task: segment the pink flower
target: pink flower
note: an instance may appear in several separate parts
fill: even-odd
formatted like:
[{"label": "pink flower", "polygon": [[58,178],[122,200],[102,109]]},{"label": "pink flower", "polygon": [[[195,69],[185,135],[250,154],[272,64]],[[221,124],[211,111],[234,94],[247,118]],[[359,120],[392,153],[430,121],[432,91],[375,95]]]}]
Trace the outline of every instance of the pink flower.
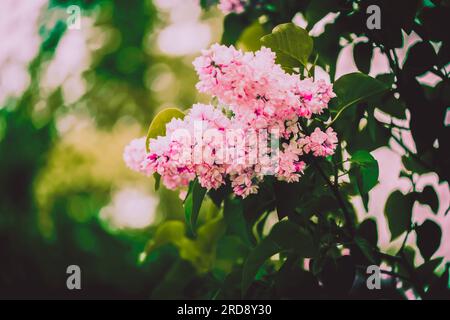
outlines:
[{"label": "pink flower", "polygon": [[334,95],[331,85],[310,79],[300,80],[299,76],[285,73],[280,66],[275,63],[276,54],[266,47],[254,53],[245,53],[234,48],[216,44],[203,52],[193,63],[199,77],[198,90],[218,98],[224,110],[206,104],[194,104],[183,119],[174,119],[166,124],[166,136],[150,139],[148,153],[145,152],[145,138],[134,141],[125,149],[124,160],[130,168],[148,175],[155,173],[160,174],[162,183],[168,188],[185,190],[189,182],[197,178],[200,184],[207,189],[217,189],[229,180],[234,193],[239,196],[245,197],[258,192],[259,185],[267,174],[274,175],[279,181],[298,182],[307,164],[303,161],[302,156],[309,153],[317,157],[333,155],[338,141],[335,131],[329,128],[324,132],[317,127],[310,136],[305,135],[300,120],[322,113]]},{"label": "pink flower", "polygon": [[320,128],[316,128],[312,134],[308,137],[302,138],[300,144],[303,145],[303,149],[305,153],[312,152],[314,156],[319,157],[324,157],[329,155],[333,155],[337,145],[338,139],[336,134],[330,126],[324,133]]},{"label": "pink flower", "polygon": [[126,165],[132,170],[138,172],[145,173],[142,169],[142,165],[146,158],[146,148],[145,144],[146,138],[142,136],[142,138],[132,140],[124,149],[123,158]]},{"label": "pink flower", "polygon": [[231,179],[233,190],[235,194],[242,197],[243,198],[245,198],[251,194],[256,194],[258,191],[258,186],[255,182],[256,178],[253,173],[249,170],[246,172],[242,172],[241,174],[237,174],[231,177]]},{"label": "pink flower", "polygon": [[228,47],[215,44],[208,50],[203,51],[201,56],[196,59],[193,63],[200,80],[197,86],[198,90],[216,97],[224,104],[228,105],[238,119],[244,124],[253,125],[257,124],[260,129],[263,122],[268,128],[278,122],[293,119],[297,117],[309,118],[314,114],[320,114],[328,105],[329,100],[335,96],[332,90],[332,86],[327,84],[322,80],[315,82],[311,79],[300,80],[298,76],[285,73],[279,65],[275,63],[276,54],[269,49],[264,47],[254,53],[243,53],[232,46]]},{"label": "pink flower", "polygon": [[233,12],[238,14],[243,12],[244,10],[244,5],[246,4],[247,0],[220,0],[219,7],[219,8],[223,13],[228,14]]}]

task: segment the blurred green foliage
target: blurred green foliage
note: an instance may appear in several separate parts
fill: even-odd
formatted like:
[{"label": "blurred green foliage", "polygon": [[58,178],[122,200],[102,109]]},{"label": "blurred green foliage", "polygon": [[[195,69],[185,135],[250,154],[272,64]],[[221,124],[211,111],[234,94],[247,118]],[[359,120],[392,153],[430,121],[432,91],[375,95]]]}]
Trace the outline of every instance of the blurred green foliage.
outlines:
[{"label": "blurred green foliage", "polygon": [[[164,25],[151,1],[69,1],[51,0],[42,11],[38,28],[41,39],[40,51],[29,66],[31,84],[21,97],[8,99],[0,109],[0,261],[0,298],[131,298],[148,299],[155,290],[155,297],[170,295],[163,288],[167,269],[190,268],[189,263],[180,261],[177,246],[167,245],[154,250],[143,265],[138,263],[138,259],[155,230],[154,226],[138,229],[115,226],[100,216],[100,212],[111,200],[115,192],[126,186],[139,186],[149,194],[153,193],[151,184],[132,173],[124,166],[121,156],[124,146],[134,137],[144,134],[147,124],[160,104],[169,102],[184,108],[195,101],[194,88],[195,75],[189,63],[177,57],[168,57],[148,48],[152,34],[157,25]],[[84,36],[94,28],[93,41],[103,41],[100,47],[92,51],[92,65],[81,74],[88,86],[81,97],[72,102],[66,102],[62,86],[49,91],[41,81],[49,64],[56,58],[62,38],[72,32],[82,32]],[[149,87],[161,73],[182,74],[192,84],[185,89],[172,92],[158,98]],[[155,212],[157,222],[162,219],[180,219],[182,215],[181,201],[171,192],[160,190]],[[68,30],[65,9],[71,5],[80,5],[83,19],[90,19],[94,24],[86,30]],[[66,268],[72,264],[80,265],[82,272],[82,291],[70,292],[66,286]],[[72,129],[62,132],[59,127],[63,124],[68,118]],[[194,292],[180,292],[180,297],[196,297]],[[184,281],[199,281],[191,271],[193,278]],[[38,109],[40,104],[46,107]]]}]

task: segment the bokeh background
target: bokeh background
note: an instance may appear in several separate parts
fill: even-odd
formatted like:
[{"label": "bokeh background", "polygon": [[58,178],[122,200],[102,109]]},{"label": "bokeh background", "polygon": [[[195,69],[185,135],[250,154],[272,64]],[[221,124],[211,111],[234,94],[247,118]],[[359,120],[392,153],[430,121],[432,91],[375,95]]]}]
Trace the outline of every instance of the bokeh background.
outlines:
[{"label": "bokeh background", "polygon": [[[123,1],[101,0],[1,0],[0,5],[0,297],[7,298],[195,298],[210,297],[211,275],[199,273],[199,266],[209,259],[210,251],[200,252],[202,262],[187,259],[177,246],[162,246],[143,261],[140,255],[162,221],[184,220],[182,205],[177,193],[161,189],[155,193],[152,180],[129,171],[122,161],[123,148],[130,140],[144,135],[154,114],[165,107],[189,108],[195,102],[208,102],[209,98],[198,93],[195,88],[197,78],[191,63],[201,50],[220,40],[222,33],[223,15],[216,7],[202,12],[197,0],[131,0]],[[395,249],[400,243],[389,244],[389,233],[383,213],[386,198],[396,188],[407,192],[411,187],[409,180],[400,176],[402,150],[393,141],[390,148],[380,148],[373,152],[380,165],[380,183],[371,192],[369,211],[365,212],[361,199],[356,196],[353,202],[360,216],[372,215],[379,222],[379,246],[387,251]],[[431,173],[416,178],[417,189],[432,184],[439,194],[439,211],[435,216],[428,206],[415,204],[414,217],[418,223],[430,218],[440,222],[443,230],[443,239],[437,255],[450,262],[450,215],[446,215],[450,200],[449,184],[440,182],[436,174]],[[352,57],[352,44],[344,44],[339,56],[335,78],[357,70]],[[69,291],[66,287],[66,267],[73,264],[80,265],[82,272],[82,291]],[[386,59],[376,51],[369,73],[373,76],[389,71]],[[223,269],[230,268],[227,261],[239,261],[239,252],[218,253]],[[73,12],[66,10],[73,5],[80,7],[80,28],[68,28]],[[417,37],[405,35],[405,47],[397,51],[400,59],[404,59],[408,47],[417,41]],[[332,16],[328,16],[311,31],[319,35]],[[428,73],[420,80],[432,86],[439,80]],[[318,67],[317,77],[329,80],[329,76]],[[403,138],[414,150],[414,144],[407,132]],[[301,26],[304,22],[300,15],[293,20]],[[265,227],[269,229],[276,219],[275,214]],[[415,239],[412,235],[408,240],[414,248]]]}]

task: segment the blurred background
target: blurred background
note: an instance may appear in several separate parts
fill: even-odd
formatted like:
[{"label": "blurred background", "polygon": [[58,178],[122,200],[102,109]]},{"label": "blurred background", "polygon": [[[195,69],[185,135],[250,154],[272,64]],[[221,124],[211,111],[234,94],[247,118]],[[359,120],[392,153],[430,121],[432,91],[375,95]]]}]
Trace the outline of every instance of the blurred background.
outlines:
[{"label": "blurred background", "polygon": [[[223,14],[215,7],[203,12],[196,0],[131,0],[123,1],[101,0],[1,0],[0,8],[0,298],[194,298],[210,297],[211,286],[221,276],[198,271],[208,267],[209,251],[200,251],[200,258],[191,258],[197,253],[180,253],[181,246],[161,246],[143,261],[139,256],[162,221],[184,220],[183,209],[177,193],[162,189],[155,193],[152,181],[127,169],[122,160],[123,147],[132,139],[143,136],[154,114],[165,107],[189,108],[193,103],[210,101],[208,97],[200,95],[195,88],[197,77],[192,66],[193,59],[212,43],[220,41],[222,34]],[[399,177],[401,158],[392,147],[377,149],[374,154],[381,165],[380,183],[372,192],[369,213],[385,225],[383,207],[386,198],[396,187],[406,191],[410,187],[407,180]],[[433,185],[439,193],[440,209],[438,215],[444,231],[442,243],[449,243],[450,215],[445,215],[450,200],[448,183],[440,183],[436,174],[429,174],[418,182],[418,186]],[[66,267],[73,264],[80,265],[82,272],[82,291],[68,291],[66,285]],[[349,46],[340,53],[336,76],[356,71]],[[231,269],[227,261],[239,261],[240,251],[228,252],[219,248],[232,248],[219,243],[218,259],[222,264],[217,269]],[[387,62],[376,53],[372,62],[371,75],[387,72]],[[428,207],[417,204],[414,213],[420,216],[419,221],[433,215]],[[381,246],[389,240],[387,228],[379,229]],[[450,259],[450,246],[442,246],[438,254]],[[357,197],[354,202],[359,211],[364,212],[361,200]],[[295,17],[297,24],[302,25],[302,17]],[[318,69],[319,77],[330,78]],[[423,79],[433,85],[433,78]]]},{"label": "blurred background", "polygon": [[[155,195],[152,182],[126,169],[122,159],[123,148],[130,140],[144,135],[155,112],[168,106],[185,108],[202,99],[195,90],[196,76],[191,64],[194,57],[211,43],[220,39],[222,19],[221,13],[216,8],[203,13],[197,1],[165,0],[148,1],[136,0],[125,1],[93,0],[68,1],[58,0],[1,0],[0,8],[0,297],[103,297],[148,298],[164,274],[177,258],[176,249],[162,250],[155,266],[138,266],[138,258],[156,225],[163,220],[185,219],[178,194],[162,190]],[[66,289],[66,267],[72,263],[82,268],[83,290],[77,294]]]}]

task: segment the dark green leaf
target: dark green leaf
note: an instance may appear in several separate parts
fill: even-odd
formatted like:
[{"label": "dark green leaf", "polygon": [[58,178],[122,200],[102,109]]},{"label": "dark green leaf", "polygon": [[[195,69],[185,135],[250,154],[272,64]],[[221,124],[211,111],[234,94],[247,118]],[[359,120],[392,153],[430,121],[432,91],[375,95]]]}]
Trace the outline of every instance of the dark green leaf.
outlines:
[{"label": "dark green leaf", "polygon": [[337,107],[334,111],[339,113],[352,106],[359,103],[368,101],[378,97],[390,89],[386,84],[367,75],[360,73],[351,73],[341,77],[334,83],[333,88],[336,94],[339,103]]},{"label": "dark green leaf", "polygon": [[384,83],[391,88],[395,82],[395,75],[392,73],[384,73],[376,76],[376,79]]},{"label": "dark green leaf", "polygon": [[[414,264],[416,253],[415,249],[414,249],[408,245],[404,247],[402,255],[405,261],[409,266],[414,267],[415,264]],[[403,276],[409,278],[410,274],[408,269],[405,265],[404,263],[399,263],[398,266],[398,273]],[[408,282],[404,283],[406,289],[410,287]]]},{"label": "dark green leaf", "polygon": [[230,234],[235,234],[247,245],[251,245],[250,231],[244,216],[244,210],[242,200],[237,198],[235,199],[230,199],[226,198],[224,205],[224,219],[227,224],[227,228]]},{"label": "dark green leaf", "polygon": [[449,279],[450,263],[446,263],[448,264],[445,266],[445,270],[444,272],[439,278],[432,282],[427,293],[427,298],[432,299],[449,300],[450,298],[450,288],[449,283],[450,283]]},{"label": "dark green leaf", "polygon": [[359,236],[355,237],[355,242],[358,247],[370,263],[374,264],[378,264],[379,263],[379,259],[373,246],[365,239]]},{"label": "dark green leaf", "polygon": [[410,156],[405,156],[407,155],[403,156],[402,157],[402,162],[405,168],[409,171],[414,172],[420,174],[424,174],[429,172],[430,170],[425,167],[419,162],[414,158]]},{"label": "dark green leaf", "polygon": [[184,297],[183,292],[188,284],[195,277],[196,271],[194,267],[189,262],[179,259],[174,263],[172,264],[161,279],[158,285],[154,289],[151,294],[151,298],[156,299],[170,299],[168,298],[176,299],[180,299]]},{"label": "dark green leaf", "polygon": [[407,58],[405,63],[403,67],[403,71],[415,76],[421,75],[430,69],[437,64],[437,56],[432,46],[429,42],[419,42],[412,46],[408,51]]},{"label": "dark green leaf", "polygon": [[348,293],[352,287],[356,274],[356,267],[352,257],[350,256],[343,256],[336,259],[328,258],[324,266],[322,272],[318,275],[321,281],[325,290],[333,297],[338,296],[344,295]]},{"label": "dark green leaf", "polygon": [[239,237],[235,236],[228,236],[226,235],[219,239],[215,256],[214,267],[213,271],[214,276],[222,281],[224,280],[226,276],[232,272],[234,266],[242,264],[244,260],[248,253],[248,246],[243,243]]},{"label": "dark green leaf", "polygon": [[192,232],[194,233],[196,224],[200,210],[204,197],[206,193],[206,189],[201,186],[197,179],[196,179],[190,183],[189,188],[188,194],[184,203],[185,209],[185,214],[186,222]]},{"label": "dark green leaf", "polygon": [[202,8],[202,9],[206,9],[206,10],[210,8],[210,7],[219,3],[219,0],[200,0],[200,4]]},{"label": "dark green leaf", "polygon": [[448,32],[447,28],[441,27],[447,25],[450,20],[450,9],[447,4],[447,7],[441,6],[435,6],[431,8],[426,8],[420,13],[419,18],[423,27],[423,29],[430,40],[437,41],[448,40]]},{"label": "dark green leaf", "polygon": [[376,247],[378,242],[378,233],[376,221],[372,218],[368,218],[361,223],[357,231],[357,235],[365,239],[374,247]]},{"label": "dark green leaf", "polygon": [[311,257],[315,256],[317,248],[313,242],[311,234],[303,228],[296,225],[288,221],[281,221],[274,226],[268,236],[259,243],[249,255],[244,266],[242,284],[242,289],[244,293],[247,291],[261,265],[270,257],[277,253],[289,251],[293,251],[300,257]]},{"label": "dark green leaf", "polygon": [[413,194],[404,195],[398,190],[392,193],[389,197],[386,203],[385,208],[385,216],[386,216],[391,234],[391,240],[394,240],[404,232],[410,229],[411,225],[412,210],[415,198]]},{"label": "dark green leaf", "polygon": [[298,260],[292,261],[288,257],[288,259],[278,273],[275,280],[275,289],[280,299],[310,299],[318,296],[320,289],[317,279],[310,273],[301,269]]},{"label": "dark green leaf", "polygon": [[234,45],[239,39],[241,35],[245,29],[250,23],[247,16],[244,14],[239,15],[234,13],[230,13],[225,17],[224,22],[223,34],[222,36],[221,43],[225,45]]},{"label": "dark green leaf", "polygon": [[353,53],[354,60],[356,65],[361,72],[369,74],[370,70],[371,63],[373,52],[373,48],[371,44],[372,43],[363,42],[359,42],[354,46]]},{"label": "dark green leaf", "polygon": [[431,185],[425,187],[421,193],[419,193],[417,198],[420,203],[429,205],[432,210],[436,215],[439,209],[439,200],[435,190]]},{"label": "dark green leaf", "polygon": [[217,207],[220,208],[222,204],[223,201],[231,194],[232,194],[232,189],[230,185],[231,184],[226,184],[217,189],[212,189],[208,191],[208,195]]},{"label": "dark green leaf", "polygon": [[421,283],[426,285],[434,281],[437,277],[435,273],[436,270],[442,262],[444,258],[440,257],[435,259],[427,261],[417,268],[416,273],[418,278],[421,282]]},{"label": "dark green leaf", "polygon": [[300,197],[300,192],[301,184],[297,183],[289,183],[285,182],[275,181],[273,186],[276,200],[277,213],[280,220],[287,216],[292,216],[299,201]]},{"label": "dark green leaf", "polygon": [[438,249],[440,246],[442,233],[441,229],[438,224],[437,224],[431,220],[426,220],[424,223],[416,228],[417,238],[417,245],[420,251],[422,256],[425,260],[429,260],[432,256]]},{"label": "dark green leaf", "polygon": [[308,30],[312,29],[316,23],[327,15],[331,12],[337,12],[340,8],[339,4],[339,0],[329,0],[325,1],[310,1],[308,6],[303,12],[308,23]]},{"label": "dark green leaf", "polygon": [[406,106],[404,102],[396,98],[392,94],[388,94],[387,96],[379,100],[381,101],[375,104],[375,106],[382,111],[396,118],[401,119],[406,119],[406,113],[405,115]]}]

